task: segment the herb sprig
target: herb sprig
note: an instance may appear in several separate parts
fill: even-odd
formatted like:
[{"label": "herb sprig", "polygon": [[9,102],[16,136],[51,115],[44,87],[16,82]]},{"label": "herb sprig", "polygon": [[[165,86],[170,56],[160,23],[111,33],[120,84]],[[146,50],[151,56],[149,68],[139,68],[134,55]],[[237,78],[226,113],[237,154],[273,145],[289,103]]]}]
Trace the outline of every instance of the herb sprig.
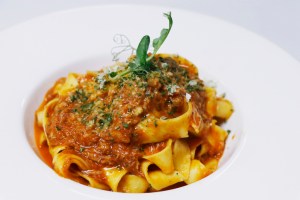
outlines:
[{"label": "herb sprig", "polygon": [[147,63],[148,62],[152,59],[159,49],[166,39],[169,34],[173,24],[173,20],[171,15],[171,11],[170,13],[164,13],[164,16],[167,17],[167,18],[169,22],[169,27],[167,28],[162,29],[161,34],[160,32],[160,37],[157,38],[153,40],[153,45],[152,43],[154,50],[151,56],[146,59]]},{"label": "herb sprig", "polygon": [[110,81],[114,81],[126,75],[126,74],[133,73],[138,75],[143,74],[145,74],[151,71],[151,61],[162,45],[166,39],[169,34],[173,24],[173,20],[171,14],[171,12],[167,13],[164,13],[164,16],[167,17],[169,24],[168,28],[163,28],[161,32],[159,37],[154,39],[152,43],[152,45],[154,49],[151,55],[149,57],[148,55],[148,51],[150,43],[150,36],[148,35],[143,36],[143,37],[139,43],[136,52],[136,57],[128,64],[128,68],[122,72],[117,74],[113,74],[113,76],[110,75],[109,78]]}]

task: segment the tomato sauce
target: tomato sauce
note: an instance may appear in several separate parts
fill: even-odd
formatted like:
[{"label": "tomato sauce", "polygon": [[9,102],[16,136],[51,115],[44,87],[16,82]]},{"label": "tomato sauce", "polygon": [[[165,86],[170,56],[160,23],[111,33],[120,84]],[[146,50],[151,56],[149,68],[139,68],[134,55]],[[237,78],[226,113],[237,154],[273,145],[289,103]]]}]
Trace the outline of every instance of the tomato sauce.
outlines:
[{"label": "tomato sauce", "polygon": [[[104,167],[118,167],[126,169],[129,173],[143,176],[140,167],[140,162],[143,156],[153,154],[162,150],[166,145],[166,141],[150,144],[142,144],[138,134],[134,131],[137,124],[143,120],[147,115],[151,114],[159,118],[169,119],[179,116],[185,112],[186,106],[186,92],[192,96],[191,100],[194,106],[194,113],[201,116],[203,127],[209,127],[211,122],[205,111],[206,99],[202,81],[198,77],[197,69],[190,63],[184,60],[176,60],[166,57],[156,57],[152,63],[156,68],[153,72],[142,75],[131,74],[115,81],[109,81],[103,77],[112,76],[102,71],[76,76],[79,85],[62,95],[58,95],[57,90],[67,80],[64,78],[59,79],[51,89],[46,94],[43,102],[37,111],[38,112],[43,110],[45,105],[52,99],[57,98],[58,101],[54,108],[47,111],[49,121],[46,125],[45,130],[39,126],[37,120],[35,123],[35,136],[41,155],[47,164],[52,168],[52,160],[49,150],[49,146],[54,147],[60,145],[67,146],[66,150],[78,155],[91,164],[94,170],[101,169]],[[47,136],[47,141],[39,143],[44,131]],[[104,178],[98,174],[93,176],[100,176],[98,179]]]}]

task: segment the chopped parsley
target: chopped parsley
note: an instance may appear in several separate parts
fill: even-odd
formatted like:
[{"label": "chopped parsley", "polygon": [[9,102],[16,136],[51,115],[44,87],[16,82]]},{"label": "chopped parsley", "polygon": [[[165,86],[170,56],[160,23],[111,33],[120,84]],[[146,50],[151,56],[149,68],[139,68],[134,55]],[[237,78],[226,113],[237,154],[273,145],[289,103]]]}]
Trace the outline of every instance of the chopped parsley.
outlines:
[{"label": "chopped parsley", "polygon": [[188,84],[185,89],[186,89],[187,92],[190,93],[194,91],[201,91],[202,90],[202,86],[198,84],[194,85],[192,85]]},{"label": "chopped parsley", "polygon": [[86,149],[84,147],[80,147],[80,152],[82,152]]},{"label": "chopped parsley", "polygon": [[89,111],[93,108],[94,104],[94,102],[89,102],[91,103],[84,104],[80,106],[81,110],[81,111],[85,112]]},{"label": "chopped parsley", "polygon": [[174,84],[169,84],[168,86],[167,84],[167,89],[170,95],[171,95],[176,92],[177,89],[180,88],[178,85]]},{"label": "chopped parsley", "polygon": [[87,95],[83,89],[76,89],[75,91],[70,97],[71,102],[79,101],[84,102],[86,102],[88,100],[88,96]]},{"label": "chopped parsley", "polygon": [[104,116],[104,118],[108,124],[109,126],[110,124],[113,120],[112,114],[110,113],[105,113]]},{"label": "chopped parsley", "polygon": [[123,121],[122,126],[127,129],[129,126],[129,124],[124,122]]}]

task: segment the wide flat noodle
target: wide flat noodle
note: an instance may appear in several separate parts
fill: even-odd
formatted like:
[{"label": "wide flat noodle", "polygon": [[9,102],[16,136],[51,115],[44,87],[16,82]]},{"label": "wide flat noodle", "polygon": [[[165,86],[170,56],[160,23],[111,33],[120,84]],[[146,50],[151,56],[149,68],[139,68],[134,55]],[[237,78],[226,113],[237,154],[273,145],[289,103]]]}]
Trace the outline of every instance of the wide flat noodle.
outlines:
[{"label": "wide flat noodle", "polygon": [[215,151],[219,151],[219,150],[224,148],[225,143],[224,143],[228,135],[227,131],[226,131],[222,128],[220,126],[216,125],[216,121],[214,120],[210,129],[210,131],[206,138],[208,142]]},{"label": "wide flat noodle", "polygon": [[209,174],[215,172],[217,170],[218,166],[218,160],[213,158],[210,158],[212,159],[208,159],[210,160],[206,162],[205,165],[206,169],[209,171]]},{"label": "wide flat noodle", "polygon": [[72,90],[78,86],[78,82],[76,77],[78,76],[78,75],[74,73],[70,73],[67,78],[65,82],[57,91],[59,95],[67,95],[68,92]]},{"label": "wide flat noodle", "polygon": [[119,169],[116,167],[112,167],[114,168],[105,168],[103,169],[105,173],[107,179],[107,183],[114,192],[118,191],[118,187],[119,183],[120,182],[122,178],[127,172],[125,169]]},{"label": "wide flat noodle", "polygon": [[188,179],[190,171],[191,159],[190,149],[188,144],[187,143],[187,142],[182,139],[179,139],[175,140],[173,148],[173,159],[176,172],[177,171],[183,176],[185,180]]},{"label": "wide flat noodle", "polygon": [[191,159],[194,159],[195,158],[197,149],[201,148],[200,149],[200,151],[202,150],[203,142],[204,141],[200,138],[196,138],[192,140],[189,140],[189,145],[191,153]]},{"label": "wide flat noodle", "polygon": [[142,193],[146,192],[149,187],[149,183],[144,178],[134,175],[130,174],[126,174],[121,180],[118,185],[118,190],[119,192],[134,193]]},{"label": "wide flat noodle", "polygon": [[187,111],[181,115],[175,118],[163,120],[163,119],[156,118],[155,116],[151,115],[147,116],[146,119],[139,123],[136,128],[136,132],[138,133],[141,143],[146,144],[144,143],[149,143],[160,142],[170,138],[175,139],[180,138],[184,138],[188,137],[188,133],[189,123],[192,112],[192,105],[189,101]]},{"label": "wide flat noodle", "polygon": [[46,128],[49,121],[49,113],[51,113],[51,109],[52,111],[55,107],[58,101],[58,98],[55,98],[50,101],[44,106],[43,117],[39,117],[44,121],[42,121],[44,132],[45,130],[45,135],[47,139],[48,142],[48,133],[46,131],[47,129]]},{"label": "wide flat noodle", "polygon": [[[161,151],[152,155],[143,157],[148,160],[142,162],[141,168],[148,182],[149,182],[153,189],[160,190],[176,183],[181,182],[188,179],[189,177],[191,162],[191,155],[189,146],[187,142],[183,139],[178,139],[174,141],[169,139],[165,148]],[[150,165],[154,165],[158,168],[154,168],[152,171]]]},{"label": "wide flat noodle", "polygon": [[172,153],[172,141],[173,140],[169,139],[165,148],[161,151],[157,153],[142,157],[150,161],[161,169],[163,173],[164,173],[168,174],[173,172],[174,170],[173,158]]},{"label": "wide flat noodle", "polygon": [[43,127],[44,115],[44,110],[37,112],[36,117],[37,115],[37,121],[39,126],[42,127]]},{"label": "wide flat noodle", "polygon": [[216,91],[214,88],[206,87],[205,89],[207,100],[206,107],[206,111],[207,113],[211,118],[215,116],[217,108]]},{"label": "wide flat noodle", "polygon": [[92,187],[104,190],[110,190],[110,187],[102,183],[100,183],[96,180],[88,175],[83,173],[80,171],[76,173],[78,174],[78,175],[87,181],[88,181],[89,184],[88,185]]},{"label": "wide flat noodle", "polygon": [[185,181],[186,184],[190,184],[195,182],[207,176],[207,171],[208,171],[205,166],[199,160],[193,159],[191,162],[189,174],[188,180],[187,178]]},{"label": "wide flat noodle", "polygon": [[152,163],[149,161],[146,160],[142,162],[141,168],[147,180],[150,184],[152,188],[156,190],[160,190],[167,187],[184,180],[184,178],[179,172],[175,171],[171,172],[173,173],[167,174],[164,173],[160,170],[148,171],[149,167]]},{"label": "wide flat noodle", "polygon": [[47,143],[47,140],[44,132],[41,132],[41,133],[38,140],[36,141],[38,141],[38,145],[40,146],[44,144],[45,143]]},{"label": "wide flat noodle", "polygon": [[72,172],[70,168],[73,165],[78,166],[76,167],[80,170],[87,170],[89,167],[89,165],[80,157],[72,153],[66,152],[65,151],[66,147],[62,146],[58,146],[50,150],[50,152],[53,157],[53,166],[55,171],[59,174],[64,177],[73,177],[75,174],[75,172]]},{"label": "wide flat noodle", "polygon": [[217,98],[217,107],[215,116],[226,120],[229,119],[232,114],[234,110],[232,103],[228,100],[223,98]]}]

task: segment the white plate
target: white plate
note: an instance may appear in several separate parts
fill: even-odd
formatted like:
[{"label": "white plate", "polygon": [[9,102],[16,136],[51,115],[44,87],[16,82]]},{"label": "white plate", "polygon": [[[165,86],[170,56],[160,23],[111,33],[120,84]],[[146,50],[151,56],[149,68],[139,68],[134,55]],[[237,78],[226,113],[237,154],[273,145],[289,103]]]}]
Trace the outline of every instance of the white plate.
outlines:
[{"label": "white plate", "polygon": [[[33,141],[33,111],[41,101],[43,94],[58,77],[64,76],[69,72],[83,72],[87,69],[93,69],[112,63],[110,51],[114,45],[112,38],[117,33],[122,33],[128,36],[135,47],[142,35],[149,34],[153,38],[157,37],[162,27],[167,27],[167,21],[162,16],[163,12],[170,11],[166,8],[116,5],[115,6],[91,7],[57,13],[41,17],[0,32],[0,62],[1,72],[0,85],[1,97],[0,128],[1,132],[0,149],[0,167],[1,171],[0,196],[4,199],[116,199],[180,199],[185,198],[222,199],[300,199],[300,174],[299,147],[300,135],[298,124],[300,109],[300,97],[299,93],[300,81],[300,66],[298,62],[272,43],[256,35],[241,28],[207,16],[180,10],[172,9],[174,25],[170,35],[159,52],[177,53],[189,59],[199,67],[201,78],[212,78],[228,90],[236,106],[236,114],[232,124],[236,138],[227,148],[220,169],[213,175],[204,180],[179,189],[163,192],[135,195],[115,193],[93,189],[59,177],[41,161],[36,152]],[[244,133],[247,139],[243,146]],[[242,146],[242,152],[237,156]],[[243,128],[241,123],[243,116]]]}]

